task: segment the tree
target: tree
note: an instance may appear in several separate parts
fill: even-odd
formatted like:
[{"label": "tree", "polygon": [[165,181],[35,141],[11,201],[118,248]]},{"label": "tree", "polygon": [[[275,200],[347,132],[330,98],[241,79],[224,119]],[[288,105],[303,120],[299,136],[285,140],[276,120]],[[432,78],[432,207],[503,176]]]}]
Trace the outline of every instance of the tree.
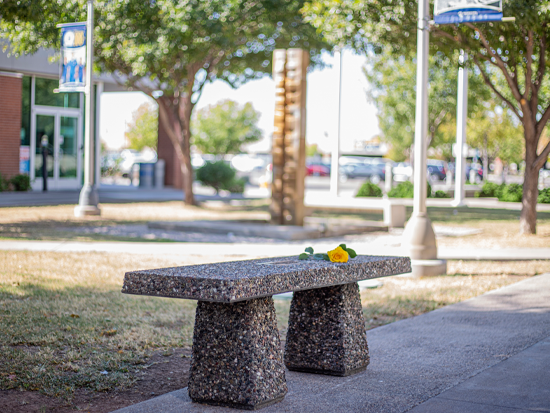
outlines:
[{"label": "tree", "polygon": [[497,106],[494,101],[485,110],[479,111],[471,116],[468,120],[467,135],[467,142],[469,146],[482,149],[482,154],[484,177],[486,180],[488,171],[489,159],[494,159],[498,157],[506,164],[515,163],[519,163],[524,155],[524,147],[522,138],[523,132],[522,128],[517,119],[508,109]]},{"label": "tree", "polygon": [[154,106],[148,103],[143,103],[132,115],[132,121],[125,135],[128,140],[130,149],[134,149],[140,151],[146,147],[156,150],[158,142],[158,111]]},{"label": "tree", "polygon": [[[320,51],[329,47],[310,24],[303,21],[299,11],[303,6],[303,0],[192,0],[186,1],[164,0],[149,1],[131,0],[96,0],[95,5],[94,49],[96,69],[113,73],[121,84],[156,98],[159,108],[159,121],[163,125],[180,161],[186,204],[194,204],[192,187],[193,177],[190,154],[191,140],[190,122],[193,110],[206,83],[221,78],[235,87],[251,79],[259,78],[270,72],[273,49],[280,48],[299,47],[310,51],[312,65],[321,64]],[[85,21],[85,0],[4,0],[0,5],[0,36],[9,40],[9,48],[14,54],[32,53],[43,47],[57,47],[59,43],[59,32],[55,26],[59,22]]]},{"label": "tree", "polygon": [[[416,65],[414,54],[398,55],[392,52],[390,48],[386,47],[381,53],[373,55],[365,66],[364,72],[371,86],[368,92],[368,96],[378,109],[379,126],[384,134],[384,139],[392,145],[392,153],[395,161],[403,161],[410,155],[409,151],[413,142],[415,117],[415,85],[416,81],[415,72]],[[430,57],[429,73],[428,138],[428,146],[438,146],[454,138],[442,132],[440,128],[444,123],[453,122],[456,118],[457,92],[457,56],[453,55],[450,59],[439,52]],[[481,79],[470,75],[469,96],[469,111],[477,112],[490,97],[490,92]]]},{"label": "tree", "polygon": [[257,142],[262,136],[262,131],[258,128],[257,123],[259,119],[259,114],[253,107],[251,102],[239,107],[238,103],[230,100],[225,100],[215,105],[211,105],[198,111],[192,123],[192,129],[194,137],[194,143],[199,150],[205,154],[212,154],[217,155],[242,153],[242,145]]},{"label": "tree", "polygon": [[[522,124],[525,147],[525,165],[522,206],[520,218],[520,233],[536,233],[536,206],[538,193],[537,184],[539,171],[550,153],[550,143],[537,150],[544,129],[550,117],[550,77],[547,69],[549,53],[548,48],[550,38],[550,0],[504,0],[503,5],[503,15],[516,17],[515,23],[490,22],[486,23],[435,26],[431,28],[430,43],[432,51],[440,51],[449,56],[459,49],[465,50],[470,56],[469,64],[477,67],[483,80],[501,102],[515,114]],[[312,0],[303,9],[305,20],[312,23],[333,44],[346,43],[356,49],[365,51],[369,49],[378,54],[385,44],[399,55],[406,50],[413,51],[416,47],[417,15],[417,3],[409,0]],[[501,77],[505,82],[499,83]]]}]

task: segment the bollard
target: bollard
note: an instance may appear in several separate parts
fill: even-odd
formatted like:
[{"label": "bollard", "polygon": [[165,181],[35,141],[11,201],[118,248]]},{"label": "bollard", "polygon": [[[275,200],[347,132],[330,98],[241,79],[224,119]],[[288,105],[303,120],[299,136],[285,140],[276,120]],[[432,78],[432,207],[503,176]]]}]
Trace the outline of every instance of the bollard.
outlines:
[{"label": "bollard", "polygon": [[388,161],[385,165],[385,181],[384,194],[387,198],[387,194],[391,191],[393,184],[393,175],[392,166]]}]

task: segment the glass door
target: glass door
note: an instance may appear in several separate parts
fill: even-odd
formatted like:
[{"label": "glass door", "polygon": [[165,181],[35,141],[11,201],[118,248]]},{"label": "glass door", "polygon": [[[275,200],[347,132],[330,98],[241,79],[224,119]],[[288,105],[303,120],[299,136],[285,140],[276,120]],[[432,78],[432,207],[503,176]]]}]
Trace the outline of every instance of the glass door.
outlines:
[{"label": "glass door", "polygon": [[42,143],[43,138],[47,142],[46,171],[48,179],[48,184],[54,177],[54,165],[55,133],[56,135],[55,127],[56,115],[36,114],[35,141],[35,150],[34,173],[35,178],[40,179],[40,188],[42,188],[43,166],[44,163]]},{"label": "glass door", "polygon": [[48,182],[48,190],[71,189],[76,189],[80,187],[81,163],[79,155],[81,151],[81,137],[79,125],[79,117],[61,113],[37,112],[35,116],[34,159],[34,180],[33,189],[40,190],[43,186],[43,168],[42,140],[48,138],[46,163]]},{"label": "glass door", "polygon": [[57,168],[59,172],[59,180],[72,180],[76,182],[78,175],[78,117],[60,116],[60,123],[58,145],[56,161],[57,161]]}]

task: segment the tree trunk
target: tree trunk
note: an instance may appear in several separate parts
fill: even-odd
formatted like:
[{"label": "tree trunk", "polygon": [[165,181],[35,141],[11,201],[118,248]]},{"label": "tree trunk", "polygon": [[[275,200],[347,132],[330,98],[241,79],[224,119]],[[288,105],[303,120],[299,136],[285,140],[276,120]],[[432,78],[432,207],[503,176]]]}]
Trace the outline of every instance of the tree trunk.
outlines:
[{"label": "tree trunk", "polygon": [[164,128],[168,135],[173,146],[180,164],[184,195],[184,202],[188,205],[194,205],[195,201],[193,191],[193,172],[191,163],[190,144],[190,128],[189,124],[191,111],[187,110],[180,110],[180,104],[174,105],[174,102],[182,103],[176,97],[164,95],[157,100],[159,107],[159,121],[163,123]]},{"label": "tree trunk", "polygon": [[536,220],[537,216],[536,209],[538,194],[538,182],[539,168],[534,165],[537,155],[536,153],[537,149],[534,128],[530,128],[524,124],[525,144],[525,163],[526,163],[524,175],[523,189],[522,208],[520,216],[520,234],[536,234]]}]

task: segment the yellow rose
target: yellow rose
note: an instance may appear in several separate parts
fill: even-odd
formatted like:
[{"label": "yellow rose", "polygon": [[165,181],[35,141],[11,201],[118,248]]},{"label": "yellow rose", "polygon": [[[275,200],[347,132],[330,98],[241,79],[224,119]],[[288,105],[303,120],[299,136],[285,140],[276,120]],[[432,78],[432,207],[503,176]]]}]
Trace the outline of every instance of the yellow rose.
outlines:
[{"label": "yellow rose", "polygon": [[349,256],[349,255],[343,248],[339,246],[335,249],[327,252],[328,255],[331,262],[341,262],[343,263],[348,262]]}]

